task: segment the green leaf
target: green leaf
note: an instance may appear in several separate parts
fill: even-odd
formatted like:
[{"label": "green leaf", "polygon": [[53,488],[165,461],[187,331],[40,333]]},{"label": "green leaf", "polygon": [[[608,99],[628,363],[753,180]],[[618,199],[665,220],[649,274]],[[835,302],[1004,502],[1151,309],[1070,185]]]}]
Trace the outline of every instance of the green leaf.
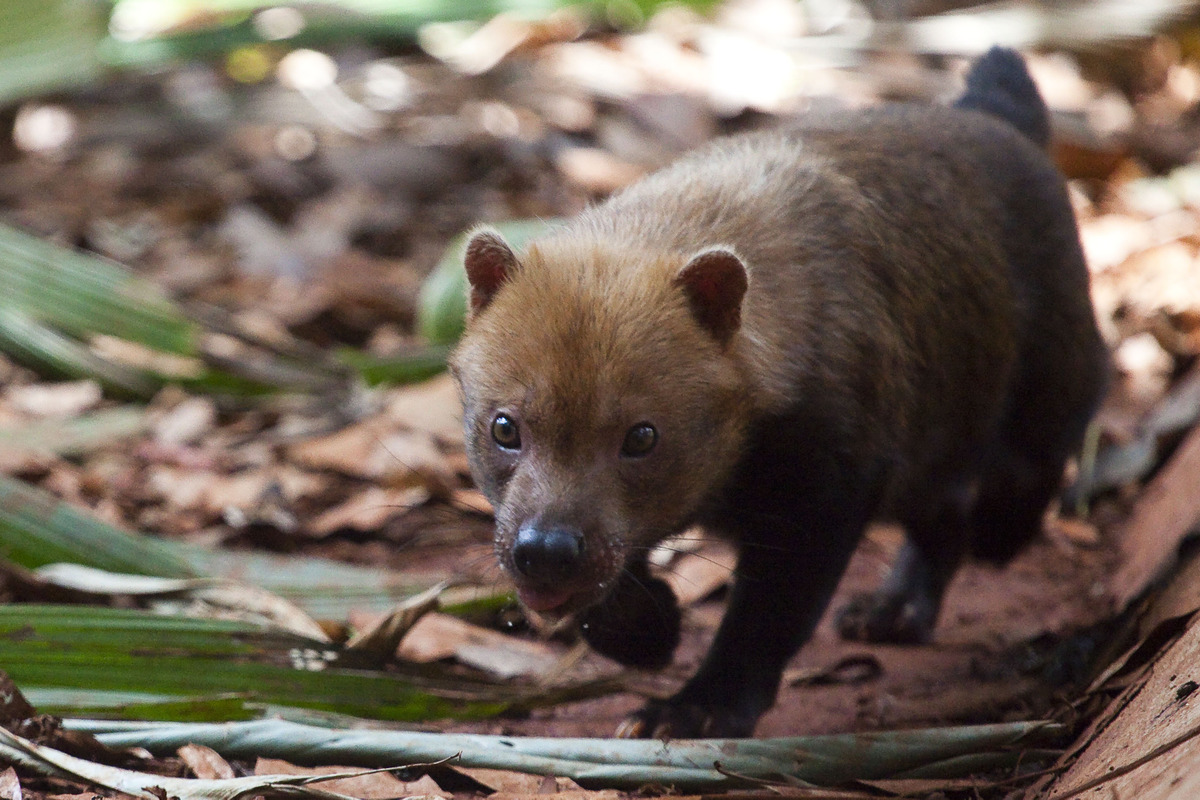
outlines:
[{"label": "green leaf", "polygon": [[[6,288],[0,296],[0,350],[52,377],[89,378],[98,381],[111,395],[146,399],[170,382],[195,392],[228,397],[251,397],[283,391],[322,392],[345,378],[337,365],[318,359],[280,356],[257,349],[246,360],[220,359],[202,351],[200,341],[214,326],[196,321],[149,282],[135,276],[122,265],[94,255],[61,247],[0,223],[0,284]],[[105,335],[149,348],[146,367],[122,363],[97,354],[84,343],[96,335]],[[192,359],[183,375],[154,367],[155,352]],[[388,365],[371,365],[371,369],[387,371]]]},{"label": "green leaf", "polygon": [[39,92],[60,90],[87,84],[97,79],[102,71],[96,47],[105,35],[104,4],[90,0],[5,0],[0,6],[0,104],[7,104]]},{"label": "green leaf", "polygon": [[175,547],[164,541],[131,533],[107,524],[42,490],[11,478],[0,476],[0,556],[28,569],[59,562],[79,563],[114,572],[173,577],[190,577],[195,573]]},{"label": "green leaf", "polygon": [[0,225],[0,282],[6,289],[0,296],[0,309],[15,310],[33,320],[79,339],[98,334],[106,334],[174,354],[195,356],[200,328],[150,283],[134,276],[123,266],[98,256],[62,247],[6,225]]},{"label": "green leaf", "polygon": [[[437,676],[434,671],[415,668],[405,673],[362,669],[338,647],[268,626],[236,621],[160,616],[140,611],[84,606],[0,605],[0,641],[4,642],[2,667],[23,690],[61,690],[134,693],[143,711],[166,717],[182,711],[195,716],[197,709],[179,701],[186,697],[240,698],[245,709],[271,704],[382,719],[407,721],[447,717],[483,718],[503,711],[525,698],[514,688],[457,676]],[[211,708],[224,716],[229,711],[227,702]],[[93,709],[101,705],[94,697],[89,704]],[[148,702],[157,696],[162,703]]]},{"label": "green leaf", "polygon": [[49,377],[70,379],[87,378],[95,381],[109,394],[128,399],[148,399],[161,388],[164,382],[160,377],[147,371],[114,362],[98,356],[81,343],[37,322],[20,311],[0,305],[0,350],[7,353],[19,362]]},{"label": "green leaf", "polygon": [[27,700],[41,713],[59,715],[70,714],[109,719],[144,720],[169,720],[181,722],[231,721],[256,719],[262,715],[260,707],[249,705],[244,696],[237,694],[195,695],[156,695],[151,693],[49,688],[34,688],[22,691]]},{"label": "green leaf", "polygon": [[[460,337],[465,326],[467,299],[467,284],[462,263],[463,255],[470,233],[465,232],[454,239],[446,249],[439,263],[426,279],[418,297],[417,332],[430,343],[447,345],[452,344]],[[547,231],[562,220],[552,218],[547,220],[537,219],[512,220],[493,225],[501,233],[512,247],[518,248],[531,239]]]},{"label": "green leaf", "polygon": [[337,354],[340,361],[356,371],[366,383],[373,386],[383,384],[412,383],[427,379],[444,371],[450,347],[435,345],[407,353],[384,357],[375,356],[349,348],[342,349]]},{"label": "green leaf", "polygon": [[24,423],[18,428],[0,430],[0,445],[10,452],[36,452],[70,456],[86,453],[140,433],[148,427],[146,409],[141,406],[121,406],[102,410],[67,419],[55,419]]}]

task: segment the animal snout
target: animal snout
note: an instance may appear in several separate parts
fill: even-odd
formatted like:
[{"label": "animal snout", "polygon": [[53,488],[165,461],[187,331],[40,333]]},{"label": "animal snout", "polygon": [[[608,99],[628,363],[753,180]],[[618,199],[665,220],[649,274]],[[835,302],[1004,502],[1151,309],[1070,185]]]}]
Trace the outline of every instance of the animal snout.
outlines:
[{"label": "animal snout", "polygon": [[581,531],[561,526],[542,527],[534,525],[524,525],[518,531],[512,550],[513,563],[520,576],[531,582],[544,585],[567,581],[578,575],[584,562],[584,539]]}]

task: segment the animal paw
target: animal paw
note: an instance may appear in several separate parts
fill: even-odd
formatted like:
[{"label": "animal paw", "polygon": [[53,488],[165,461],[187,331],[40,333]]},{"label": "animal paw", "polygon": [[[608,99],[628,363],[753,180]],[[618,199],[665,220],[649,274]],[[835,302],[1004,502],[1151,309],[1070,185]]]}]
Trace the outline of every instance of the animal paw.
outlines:
[{"label": "animal paw", "polygon": [[681,613],[671,588],[663,581],[647,574],[634,580],[622,581],[608,598],[582,614],[580,619],[582,636],[596,651],[622,664],[642,668],[660,668],[669,664],[680,639]]},{"label": "animal paw", "polygon": [[836,625],[842,639],[882,643],[903,644],[919,644],[929,640],[934,626],[936,613],[932,605],[919,598],[915,599],[890,593],[878,592],[857,595],[837,614]]},{"label": "animal paw", "polygon": [[727,707],[686,703],[669,699],[665,700],[653,700],[622,722],[615,734],[618,738],[639,739],[730,738],[751,736],[757,720],[757,715],[747,716]]}]

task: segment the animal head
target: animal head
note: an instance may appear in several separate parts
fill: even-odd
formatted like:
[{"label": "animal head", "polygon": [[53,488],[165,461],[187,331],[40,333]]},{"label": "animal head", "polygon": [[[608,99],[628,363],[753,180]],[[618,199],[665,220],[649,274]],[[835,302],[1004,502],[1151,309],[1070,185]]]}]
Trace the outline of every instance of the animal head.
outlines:
[{"label": "animal head", "polygon": [[468,328],[450,363],[464,401],[467,450],[475,479],[496,510],[495,552],[526,606],[546,616],[562,617],[593,605],[605,597],[630,562],[644,556],[654,544],[685,526],[719,486],[738,457],[744,439],[749,402],[744,375],[734,352],[748,280],[745,264],[730,249],[717,247],[684,254],[615,247],[582,235],[560,234],[529,245],[520,257],[494,231],[484,230],[470,238],[464,258],[470,289]]}]

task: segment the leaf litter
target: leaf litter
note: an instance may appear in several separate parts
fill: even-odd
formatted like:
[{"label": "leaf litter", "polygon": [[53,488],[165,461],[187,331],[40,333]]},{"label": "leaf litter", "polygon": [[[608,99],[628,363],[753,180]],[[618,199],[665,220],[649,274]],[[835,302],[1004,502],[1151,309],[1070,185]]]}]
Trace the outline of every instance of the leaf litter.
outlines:
[{"label": "leaf litter", "polygon": [[[453,340],[462,306],[453,236],[476,222],[558,218],[715,134],[754,126],[808,104],[945,95],[954,73],[915,55],[868,53],[850,19],[828,20],[815,5],[743,0],[723,4],[713,22],[684,9],[663,10],[636,34],[593,28],[571,15],[540,24],[501,19],[460,34],[431,28],[421,35],[427,53],[333,49],[336,93],[301,92],[270,75],[239,84],[225,62],[195,62],[151,78],[126,73],[101,91],[69,94],[60,106],[76,132],[48,149],[29,146],[5,154],[0,219],[50,242],[76,244],[121,261],[144,286],[106,268],[85,284],[95,298],[123,284],[154,313],[131,312],[119,335],[60,312],[51,293],[35,300],[40,316],[7,318],[55,356],[59,369],[105,365],[93,383],[63,381],[8,354],[0,358],[0,470],[119,526],[221,551],[204,562],[135,554],[102,569],[233,576],[288,598],[340,642],[401,599],[447,579],[476,583],[483,598],[504,596],[488,548],[488,506],[469,483],[453,389],[444,377],[405,387],[387,376],[432,374],[441,356],[423,347]],[[935,647],[909,651],[844,645],[824,626],[795,664],[799,686],[787,687],[760,730],[766,736],[1026,718],[1054,712],[1071,679],[1086,685],[1084,656],[1120,638],[1091,630],[1170,572],[1181,542],[1198,522],[1187,491],[1192,431],[1200,414],[1192,384],[1200,340],[1195,108],[1200,89],[1194,44],[1182,33],[1136,38],[1134,46],[1098,57],[1081,29],[1030,60],[1055,114],[1056,155],[1071,179],[1100,319],[1118,371],[1063,514],[1047,518],[1047,536],[1003,574],[973,566],[955,582]],[[458,731],[607,735],[645,691],[668,691],[697,659],[718,615],[728,556],[701,540],[660,566],[692,603],[678,666],[661,676],[625,676],[630,692],[512,718],[439,724]],[[578,678],[616,674],[595,655],[571,662],[571,642],[513,638],[523,623],[502,601],[468,599],[463,617],[427,613],[409,633],[408,655],[477,666],[508,661],[470,648],[509,639],[528,649],[523,681],[572,662]],[[844,583],[869,584],[898,543],[895,532],[880,528],[865,543]],[[971,18],[962,13],[877,24],[923,50],[932,29]],[[0,576],[0,592],[8,600],[38,600],[46,578],[11,571]],[[10,536],[27,535],[31,495],[6,482],[0,510],[21,512]],[[234,123],[213,126],[204,115],[235,107],[255,109]],[[18,236],[8,245],[43,262],[55,254]],[[88,602],[127,603],[135,591],[91,592]],[[184,355],[174,363],[126,344],[130,340]],[[1025,657],[1040,636],[1056,643],[1048,655]],[[68,513],[90,540],[98,527]],[[375,386],[362,389],[347,367]],[[139,327],[158,322],[163,338]]]}]

